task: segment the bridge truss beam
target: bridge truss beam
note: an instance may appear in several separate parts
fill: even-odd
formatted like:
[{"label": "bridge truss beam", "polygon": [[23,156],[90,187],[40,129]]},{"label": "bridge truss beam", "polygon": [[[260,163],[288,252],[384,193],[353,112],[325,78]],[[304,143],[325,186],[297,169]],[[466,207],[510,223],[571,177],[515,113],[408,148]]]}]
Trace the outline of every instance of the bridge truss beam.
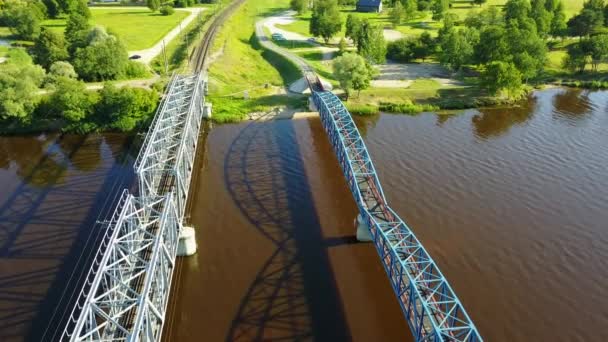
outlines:
[{"label": "bridge truss beam", "polygon": [[202,75],[196,74],[189,76],[173,76],[135,163],[135,167],[139,183],[138,196],[133,196],[125,189],[110,221],[105,223],[107,230],[60,341],[159,341],[161,337],[179,242],[203,112],[204,99]]},{"label": "bridge truss beam", "polygon": [[343,172],[361,215],[370,231],[373,241],[400,305],[416,341],[482,341],[476,328],[440,270],[411,230],[388,205],[371,159],[362,138],[350,114],[339,99],[332,92],[316,91],[313,95],[313,101],[319,111],[323,126],[336,153]]}]

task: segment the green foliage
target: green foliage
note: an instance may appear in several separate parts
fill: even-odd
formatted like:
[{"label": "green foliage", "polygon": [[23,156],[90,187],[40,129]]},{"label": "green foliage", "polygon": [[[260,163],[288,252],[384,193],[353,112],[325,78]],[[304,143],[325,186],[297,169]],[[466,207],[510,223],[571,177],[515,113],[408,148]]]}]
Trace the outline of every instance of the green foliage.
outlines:
[{"label": "green foliage", "polygon": [[345,91],[347,98],[350,94],[350,91],[354,89],[359,91],[368,88],[373,74],[373,70],[360,55],[352,53],[345,53],[345,54],[335,59],[333,63],[334,76],[339,82],[341,88]]},{"label": "green foliage", "polygon": [[73,0],[70,2],[70,6],[69,13],[72,14],[79,14],[87,19],[91,19],[91,14],[90,9],[89,9],[87,4],[87,0]]},{"label": "green foliage", "polygon": [[482,83],[491,94],[495,95],[502,91],[506,91],[509,97],[519,94],[522,88],[522,75],[517,69],[514,64],[497,61],[498,62],[492,62],[486,66],[486,69],[482,76]]},{"label": "green foliage", "polygon": [[425,112],[433,112],[441,109],[437,106],[429,104],[414,104],[411,100],[407,99],[398,103],[381,102],[379,106],[380,111],[392,113],[413,114],[417,114]]},{"label": "green foliage", "polygon": [[44,0],[41,2],[45,5],[47,14],[51,18],[57,18],[61,12],[61,10],[60,6],[56,0]]},{"label": "green foliage", "polygon": [[514,21],[518,23],[518,24],[522,24],[530,19],[531,7],[529,0],[508,0],[504,7],[505,21]]},{"label": "green foliage", "polygon": [[465,64],[470,63],[474,54],[474,47],[477,42],[475,36],[476,30],[467,28],[463,29],[455,29],[453,28],[441,37],[440,45],[441,49],[440,58],[441,63],[452,70],[460,70]]},{"label": "green foliage", "polygon": [[147,6],[152,12],[156,12],[160,8],[161,4],[160,0],[146,0],[146,4]]},{"label": "green foliage", "polygon": [[171,15],[175,13],[175,11],[173,7],[169,5],[164,5],[160,7],[160,13],[165,16]]},{"label": "green foliage", "polygon": [[62,61],[53,63],[50,67],[49,71],[46,77],[45,83],[49,84],[50,83],[55,83],[56,79],[61,78],[67,78],[76,79],[78,76],[75,71],[73,67],[70,63]]},{"label": "green foliage", "polygon": [[368,20],[364,20],[358,32],[356,42],[357,49],[360,55],[368,61],[372,63],[379,64],[384,63],[386,58],[386,43],[384,39],[383,30],[381,27],[371,24]]},{"label": "green foliage", "polygon": [[531,4],[531,8],[530,17],[534,19],[536,24],[537,29],[537,33],[542,37],[546,37],[551,31],[551,26],[553,18],[553,13],[547,10],[545,0],[532,0]]},{"label": "green foliage", "polygon": [[108,128],[123,131],[131,131],[140,123],[149,119],[154,112],[158,102],[158,94],[155,92],[137,88],[124,88],[120,89],[111,84],[106,84],[100,94],[100,100],[95,107],[95,116],[100,125],[104,125]]},{"label": "green foliage", "polygon": [[306,10],[308,5],[308,1],[306,0],[290,0],[290,8],[295,11],[300,15],[302,15]]},{"label": "green foliage", "polygon": [[346,51],[347,47],[347,43],[345,39],[343,38],[341,38],[338,45],[339,50],[338,51],[338,55],[343,55]]},{"label": "green foliage", "polygon": [[351,14],[350,13],[347,17],[345,29],[345,37],[350,39],[356,42],[357,36],[358,38],[359,31],[361,28],[362,22],[361,18],[355,15]]},{"label": "green foliage", "polygon": [[62,35],[47,29],[43,28],[40,35],[36,40],[32,52],[35,62],[48,70],[54,62],[67,60],[69,56],[67,51],[66,42]]},{"label": "green foliage", "polygon": [[421,59],[423,60],[427,58],[434,52],[436,44],[435,41],[428,32],[424,32],[418,39],[406,38],[402,38],[389,43],[387,47],[387,58],[391,59],[391,60],[405,63],[409,63],[415,59]]},{"label": "green foliage", "polygon": [[0,120],[4,121],[25,123],[30,121],[32,112],[36,107],[38,87],[42,82],[45,73],[41,66],[31,64],[31,58],[24,51],[15,49],[9,52],[9,61],[0,65]]},{"label": "green foliage", "polygon": [[339,32],[340,32],[342,25],[342,21],[338,5],[336,0],[316,0],[314,6],[309,29],[311,34],[314,36],[321,36],[328,44],[329,39]]},{"label": "green foliage", "polygon": [[87,47],[77,49],[73,61],[74,66],[80,77],[88,81],[103,81],[116,79],[125,74],[128,62],[128,55],[124,46],[117,37],[107,34],[103,29],[97,28],[90,32],[87,39],[88,43]]},{"label": "green foliage", "polygon": [[433,2],[431,6],[432,15],[432,19],[436,21],[439,21],[443,19],[449,8],[449,5],[450,1],[448,0],[433,0]]},{"label": "green foliage", "polygon": [[93,101],[91,96],[86,90],[85,83],[69,77],[59,76],[54,79],[52,83],[49,84],[48,88],[51,93],[48,103],[48,107],[47,118],[61,118],[70,124],[78,123],[84,119],[92,113],[93,105]]},{"label": "green foliage", "polygon": [[406,14],[404,9],[403,6],[400,1],[397,1],[392,9],[391,8],[390,15],[390,19],[393,25],[396,26],[400,24],[404,19]]},{"label": "green foliage", "polygon": [[36,2],[17,0],[9,0],[4,5],[2,12],[2,21],[9,27],[11,31],[20,38],[26,40],[33,40],[37,38],[40,33],[41,27],[41,21],[45,18],[46,10],[41,2]]},{"label": "green foliage", "polygon": [[478,5],[481,6],[487,2],[487,0],[473,0],[473,3]]},{"label": "green foliage", "polygon": [[86,47],[88,33],[90,29],[90,26],[86,17],[78,13],[71,13],[68,19],[65,31],[65,39],[68,43],[68,50],[72,58],[78,48]]},{"label": "green foliage", "polygon": [[565,12],[564,11],[564,7],[563,3],[559,0],[553,0],[553,2],[550,0],[545,4],[548,6],[554,6],[549,9],[553,15],[551,21],[550,34],[554,36],[562,37],[566,35],[568,27],[567,25]]},{"label": "green foliage", "polygon": [[378,114],[380,110],[378,106],[374,104],[366,104],[350,103],[348,102],[345,104],[347,109],[350,113],[354,115],[367,116]]},{"label": "green foliage", "polygon": [[608,34],[602,34],[600,35],[596,35],[591,38],[588,44],[588,50],[591,57],[593,68],[597,72],[599,64],[604,62],[608,62]]},{"label": "green foliage", "polygon": [[573,17],[568,21],[568,27],[571,35],[581,37],[587,36],[597,30],[601,28],[604,23],[604,16],[602,11],[597,11],[593,9],[588,8],[584,8],[580,13]]}]

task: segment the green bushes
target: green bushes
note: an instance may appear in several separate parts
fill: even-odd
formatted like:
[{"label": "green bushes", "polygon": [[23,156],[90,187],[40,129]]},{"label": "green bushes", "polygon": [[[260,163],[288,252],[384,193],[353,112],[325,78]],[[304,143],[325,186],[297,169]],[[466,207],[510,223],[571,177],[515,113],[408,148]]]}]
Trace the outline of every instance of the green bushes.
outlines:
[{"label": "green bushes", "polygon": [[406,102],[396,103],[380,103],[379,108],[381,111],[393,113],[414,114],[425,112],[431,112],[439,110],[439,107],[433,105],[427,104],[416,104],[409,100],[404,101]]},{"label": "green bushes", "polygon": [[171,15],[174,14],[175,11],[173,7],[169,5],[163,5],[160,9],[160,13],[165,16]]},{"label": "green bushes", "polygon": [[378,106],[376,105],[356,104],[352,104],[346,103],[346,106],[348,110],[351,114],[356,115],[366,116],[378,114],[380,110]]}]

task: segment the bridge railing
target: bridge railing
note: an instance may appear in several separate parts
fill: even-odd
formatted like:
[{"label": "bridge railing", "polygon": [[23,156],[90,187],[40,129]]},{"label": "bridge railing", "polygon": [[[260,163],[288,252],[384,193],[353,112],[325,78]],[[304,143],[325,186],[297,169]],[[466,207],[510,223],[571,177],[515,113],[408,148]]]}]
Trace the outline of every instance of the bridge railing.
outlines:
[{"label": "bridge railing", "polygon": [[479,333],[452,289],[435,263],[411,230],[388,205],[371,159],[359,132],[350,115],[339,99],[331,92],[314,92],[313,100],[320,114],[323,126],[335,151],[351,192],[357,203],[360,213],[370,232],[371,236],[405,317],[416,341],[482,341]]}]

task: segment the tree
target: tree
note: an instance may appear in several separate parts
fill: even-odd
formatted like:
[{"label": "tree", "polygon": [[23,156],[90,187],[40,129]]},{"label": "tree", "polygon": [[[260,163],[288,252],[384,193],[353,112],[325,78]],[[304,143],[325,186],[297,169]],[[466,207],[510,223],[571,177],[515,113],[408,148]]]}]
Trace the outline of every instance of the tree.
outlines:
[{"label": "tree", "polygon": [[344,54],[346,51],[347,47],[347,43],[345,39],[346,38],[341,38],[338,45],[339,50],[338,53],[340,56]]},{"label": "tree", "polygon": [[79,122],[87,117],[92,113],[93,105],[90,94],[86,90],[85,84],[81,81],[68,77],[58,75],[48,87],[51,93],[48,103],[48,116],[56,118],[63,118],[69,123],[73,124]]},{"label": "tree", "polygon": [[339,82],[341,88],[345,91],[347,99],[350,95],[351,89],[360,91],[369,87],[373,75],[371,67],[367,65],[363,57],[353,53],[345,53],[344,55],[335,59],[333,63],[334,76]]},{"label": "tree", "polygon": [[41,27],[41,22],[44,18],[45,14],[41,8],[45,6],[41,3],[36,3],[17,0],[9,0],[4,5],[4,9],[2,12],[2,19],[12,32],[22,39],[29,40],[33,40],[37,38],[40,33]]},{"label": "tree", "polygon": [[435,40],[428,31],[424,31],[420,36],[416,45],[415,54],[414,52],[415,57],[424,60],[435,52],[436,48],[436,42]]},{"label": "tree", "polygon": [[292,10],[296,11],[299,15],[303,14],[306,10],[308,5],[308,1],[306,0],[291,0],[290,2],[290,6]]},{"label": "tree", "polygon": [[100,126],[116,129],[122,131],[131,131],[141,122],[149,118],[154,111],[158,102],[158,93],[137,88],[125,88],[119,89],[111,84],[105,84],[100,94],[100,100],[95,108],[96,118]]},{"label": "tree", "polygon": [[346,26],[345,37],[350,39],[356,44],[357,37],[362,24],[362,20],[358,17],[352,14],[348,14],[346,22]]},{"label": "tree", "polygon": [[504,61],[508,60],[510,53],[508,43],[506,40],[506,30],[500,26],[488,26],[483,29],[480,34],[480,41],[475,50],[474,59],[477,64],[485,64],[494,61]]},{"label": "tree", "polygon": [[514,64],[521,73],[525,81],[535,78],[542,73],[546,60],[547,46],[545,41],[538,36],[534,27],[527,28],[514,25],[510,25],[507,29],[507,43],[509,47],[510,55]]},{"label": "tree", "polygon": [[601,35],[596,35],[591,38],[588,44],[589,46],[589,50],[591,58],[593,69],[597,72],[600,63],[608,61],[608,34],[599,34]]},{"label": "tree", "polygon": [[[568,25],[567,27],[566,17],[564,9],[564,6],[562,2],[558,0],[552,0],[556,1],[552,8],[552,12],[553,14],[550,29],[550,34],[557,37],[564,37],[567,33]],[[549,0],[547,3],[551,3]]]},{"label": "tree", "polygon": [[0,120],[7,121],[15,121],[23,123],[27,122],[31,119],[31,115],[36,106],[39,87],[44,77],[44,69],[37,65],[32,64],[31,58],[22,50],[10,50],[8,62],[0,65]]},{"label": "tree", "polygon": [[390,13],[390,18],[393,25],[394,26],[398,26],[403,20],[405,16],[405,12],[401,2],[397,1],[392,9]]},{"label": "tree", "polygon": [[526,21],[530,18],[531,6],[528,0],[508,0],[504,8],[505,19],[507,22],[512,21],[516,21],[521,24]]},{"label": "tree", "polygon": [[577,71],[583,73],[587,64],[588,64],[590,58],[584,48],[583,44],[581,42],[572,44],[567,47],[567,51],[568,53],[564,59],[563,66],[568,70],[573,72]]},{"label": "tree", "polygon": [[584,8],[581,13],[573,17],[568,21],[567,25],[570,31],[570,35],[581,37],[588,36],[596,30],[602,27],[604,21],[602,12],[596,12],[593,10]]},{"label": "tree", "polygon": [[54,63],[50,66],[49,71],[47,77],[46,83],[53,83],[56,79],[60,77],[67,78],[76,79],[78,76],[73,67],[69,62],[60,61]]},{"label": "tree", "polygon": [[91,14],[90,10],[87,5],[87,0],[74,0],[70,2],[70,6],[69,13],[72,14],[76,13],[81,15],[87,19],[91,19]]},{"label": "tree", "polygon": [[56,0],[44,0],[43,3],[45,5],[47,13],[50,18],[57,18],[59,15],[61,11],[61,7],[60,6]]},{"label": "tree", "polygon": [[84,79],[90,81],[112,80],[124,75],[128,61],[128,54],[124,46],[117,37],[107,34],[102,28],[96,28],[89,33],[87,46],[83,48],[78,48],[75,54],[73,64],[78,74]]},{"label": "tree", "polygon": [[146,0],[146,4],[149,9],[153,12],[155,12],[159,9],[161,5],[160,0]]},{"label": "tree", "polygon": [[32,52],[35,62],[48,70],[54,62],[67,60],[69,56],[68,53],[65,40],[63,36],[50,30],[43,28],[40,35],[36,40]]},{"label": "tree", "polygon": [[404,63],[408,63],[414,60],[415,56],[415,52],[414,51],[415,47],[415,43],[408,38],[402,38],[395,41],[389,43],[387,47],[387,58],[393,61]]},{"label": "tree", "polygon": [[436,21],[439,21],[443,19],[449,8],[449,0],[433,0],[433,2],[431,6],[432,15],[432,19]]},{"label": "tree", "polygon": [[464,29],[456,30],[458,29],[452,29],[441,38],[441,45],[440,62],[451,70],[459,70],[467,63],[471,61],[474,53],[474,45],[469,36],[469,32]]},{"label": "tree", "polygon": [[532,0],[531,4],[531,8],[530,17],[535,20],[538,34],[542,37],[545,37],[551,30],[551,25],[553,18],[553,13],[547,10],[546,7],[545,0]]},{"label": "tree", "polygon": [[78,13],[72,13],[68,18],[65,33],[65,38],[68,43],[68,51],[73,58],[75,53],[78,48],[86,47],[87,42],[87,36],[90,29],[90,26],[87,18],[82,15]]},{"label": "tree", "polygon": [[483,4],[487,2],[487,0],[473,0],[473,2],[481,7]]},{"label": "tree", "polygon": [[402,4],[403,4],[404,14],[404,19],[409,20],[415,17],[416,17],[418,8],[416,0],[401,0]]},{"label": "tree", "polygon": [[373,25],[367,20],[364,20],[356,40],[358,53],[369,62],[377,64],[384,63],[386,56],[386,44],[383,33],[383,29],[379,26]]},{"label": "tree", "polygon": [[321,36],[327,44],[330,38],[332,37],[341,30],[342,23],[338,6],[336,0],[317,0],[314,5],[309,29],[311,34],[315,36]]},{"label": "tree", "polygon": [[487,65],[485,71],[482,76],[482,83],[492,95],[495,95],[502,91],[507,91],[508,98],[514,95],[521,89],[522,85],[521,74],[512,63],[497,61]]}]

